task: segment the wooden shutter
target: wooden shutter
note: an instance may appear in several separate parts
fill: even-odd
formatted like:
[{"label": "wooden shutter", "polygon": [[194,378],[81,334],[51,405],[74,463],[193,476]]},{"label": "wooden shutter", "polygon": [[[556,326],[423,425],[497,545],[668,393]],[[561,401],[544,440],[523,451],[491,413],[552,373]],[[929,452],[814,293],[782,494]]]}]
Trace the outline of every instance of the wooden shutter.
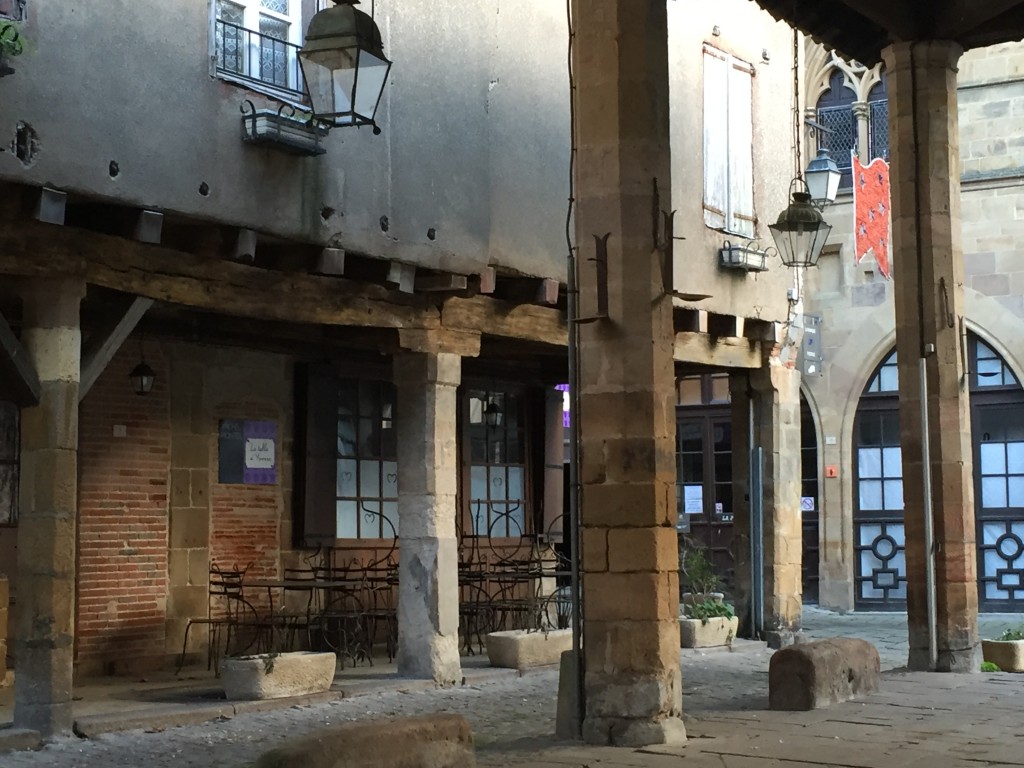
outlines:
[{"label": "wooden shutter", "polygon": [[728,181],[728,91],[729,63],[725,54],[705,45],[703,58],[704,74],[704,112],[703,116],[704,184],[703,204],[705,225],[715,229],[726,229],[729,190]]},{"label": "wooden shutter", "polygon": [[752,66],[732,57],[728,69],[728,92],[729,196],[727,231],[750,238],[754,236],[752,98],[752,83],[753,71]]},{"label": "wooden shutter", "polygon": [[332,546],[336,539],[336,509],[338,382],[332,366],[325,364],[306,364],[297,367],[296,396],[296,420],[295,515],[296,543],[305,547]]}]

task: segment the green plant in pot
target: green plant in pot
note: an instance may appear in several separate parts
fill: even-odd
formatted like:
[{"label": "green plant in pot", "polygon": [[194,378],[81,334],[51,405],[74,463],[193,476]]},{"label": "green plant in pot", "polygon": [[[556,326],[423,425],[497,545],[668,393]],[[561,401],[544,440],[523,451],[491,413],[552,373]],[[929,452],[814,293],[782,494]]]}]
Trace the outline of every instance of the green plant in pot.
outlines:
[{"label": "green plant in pot", "polygon": [[995,666],[1000,670],[1006,672],[1024,672],[1024,625],[1012,628],[1008,628],[994,640],[982,639],[982,648],[984,661]]},{"label": "green plant in pot", "polygon": [[15,24],[8,22],[0,22],[0,77],[14,73],[14,69],[8,64],[7,59],[21,54],[24,50],[24,40]]}]

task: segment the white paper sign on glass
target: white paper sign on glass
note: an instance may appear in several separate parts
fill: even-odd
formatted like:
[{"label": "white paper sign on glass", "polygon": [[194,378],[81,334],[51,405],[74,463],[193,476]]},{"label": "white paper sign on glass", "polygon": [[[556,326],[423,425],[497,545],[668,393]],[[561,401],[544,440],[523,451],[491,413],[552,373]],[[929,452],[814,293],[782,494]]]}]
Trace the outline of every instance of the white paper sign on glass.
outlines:
[{"label": "white paper sign on glass", "polygon": [[684,485],[684,512],[687,514],[698,514],[703,512],[703,487],[700,485]]},{"label": "white paper sign on glass", "polygon": [[245,469],[273,469],[275,465],[275,449],[274,440],[270,438],[245,438]]}]

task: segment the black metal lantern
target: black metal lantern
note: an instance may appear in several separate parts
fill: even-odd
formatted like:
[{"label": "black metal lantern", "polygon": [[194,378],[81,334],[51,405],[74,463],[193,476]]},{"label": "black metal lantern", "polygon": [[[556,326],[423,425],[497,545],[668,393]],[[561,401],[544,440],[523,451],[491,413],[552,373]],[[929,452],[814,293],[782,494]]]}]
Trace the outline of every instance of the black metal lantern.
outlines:
[{"label": "black metal lantern", "polygon": [[487,426],[494,428],[501,426],[503,418],[503,413],[499,404],[493,400],[490,400],[484,410],[484,416]]},{"label": "black metal lantern", "polygon": [[375,122],[375,114],[392,64],[384,55],[380,31],[372,18],[354,7],[360,0],[338,0],[337,4],[316,14],[309,24],[304,45],[298,54],[315,119],[336,126],[351,126],[373,125],[375,134],[381,132]]},{"label": "black metal lantern", "polygon": [[816,266],[823,247],[832,228],[822,217],[821,213],[812,203],[811,197],[803,180],[798,178],[794,180],[793,185],[802,184],[805,189],[792,191],[792,202],[779,216],[775,224],[769,226],[784,265],[792,267],[807,267]]},{"label": "black metal lantern", "polygon": [[835,161],[831,158],[827,149],[820,148],[816,157],[808,166],[805,173],[806,183],[812,204],[821,211],[835,201],[842,175]]},{"label": "black metal lantern", "polygon": [[143,360],[130,372],[129,377],[132,387],[136,394],[141,396],[149,393],[152,389],[155,379],[155,371]]}]

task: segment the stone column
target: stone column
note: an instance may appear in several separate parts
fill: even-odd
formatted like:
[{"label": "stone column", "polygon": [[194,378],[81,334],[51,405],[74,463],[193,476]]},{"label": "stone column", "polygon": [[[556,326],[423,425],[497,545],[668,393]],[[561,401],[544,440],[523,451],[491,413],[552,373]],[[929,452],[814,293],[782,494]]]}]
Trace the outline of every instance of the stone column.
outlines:
[{"label": "stone column", "polygon": [[936,555],[938,670],[976,672],[978,663],[976,548],[970,414],[962,354],[963,281],[964,275],[961,235],[956,64],[963,50],[953,42],[894,43],[883,51],[889,87],[895,308],[899,367],[900,419],[904,488],[910,669],[923,670],[929,666],[924,519],[919,359],[926,356],[930,455]]},{"label": "stone column", "polygon": [[762,448],[763,459],[764,595],[764,635],[770,647],[778,648],[792,643],[796,632],[800,631],[802,602],[802,523],[800,506],[801,464],[800,376],[798,370],[786,366],[773,357],[763,367],[751,373],[754,402],[754,443]]},{"label": "stone column", "polygon": [[458,633],[459,613],[458,568],[458,545],[456,530],[458,472],[457,453],[457,390],[461,377],[461,356],[447,352],[402,350],[394,357],[394,377],[397,388],[398,470],[400,546],[397,662],[400,675],[430,679],[444,685],[453,685],[461,679]]},{"label": "stone column", "polygon": [[671,209],[668,116],[667,25],[665,3],[624,0],[574,0],[577,135],[576,218],[582,313],[595,312],[594,236],[608,235],[608,319],[581,327],[580,352],[583,607],[585,714],[582,732],[586,742],[626,746],[683,741],[678,613],[678,566],[675,499],[673,329],[671,300],[664,295],[656,234],[660,209]]},{"label": "stone column", "polygon": [[869,123],[870,107],[866,101],[855,101],[851,106],[856,122],[857,156],[862,164],[867,164],[870,160],[870,140]]},{"label": "stone column", "polygon": [[21,442],[16,653],[17,663],[14,725],[38,731],[45,737],[70,735],[72,724],[72,691],[76,553],[78,414],[81,339],[79,307],[85,292],[84,282],[68,279],[40,279],[27,282],[23,291],[23,342],[36,369],[41,385],[40,404],[21,410]]}]

